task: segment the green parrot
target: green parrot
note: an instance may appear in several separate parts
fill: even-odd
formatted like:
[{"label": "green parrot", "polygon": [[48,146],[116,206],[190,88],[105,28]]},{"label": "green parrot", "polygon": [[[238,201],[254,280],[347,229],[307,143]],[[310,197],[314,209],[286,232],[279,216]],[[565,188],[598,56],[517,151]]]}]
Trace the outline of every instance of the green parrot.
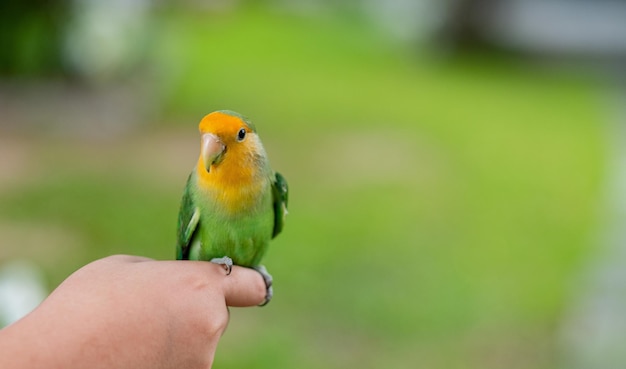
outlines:
[{"label": "green parrot", "polygon": [[252,123],[240,114],[230,111],[223,110],[208,114],[200,121],[201,146],[200,155],[196,166],[189,176],[183,195],[178,220],[177,259],[204,260],[224,265],[229,275],[233,264],[253,268],[263,275],[267,288],[265,304],[272,298],[272,277],[260,263],[271,240],[281,232],[287,212],[288,188],[285,178],[271,169],[266,153]]}]

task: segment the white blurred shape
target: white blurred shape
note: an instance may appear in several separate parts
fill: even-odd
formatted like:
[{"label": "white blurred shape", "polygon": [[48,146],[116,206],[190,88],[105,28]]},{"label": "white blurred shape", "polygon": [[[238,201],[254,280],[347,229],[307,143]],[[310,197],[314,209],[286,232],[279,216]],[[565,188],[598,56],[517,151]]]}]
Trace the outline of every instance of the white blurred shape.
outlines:
[{"label": "white blurred shape", "polygon": [[622,55],[626,52],[626,1],[615,0],[593,1],[547,0],[510,0],[497,2],[497,6],[491,10],[491,24],[485,25],[489,37],[496,41],[500,41],[518,48],[548,54],[587,54],[603,56]]},{"label": "white blurred shape", "polygon": [[151,4],[150,0],[73,0],[74,13],[73,19],[68,28],[65,45],[65,58],[70,67],[79,74],[90,79],[98,81],[110,79],[130,68],[144,50],[144,42],[148,11]]},{"label": "white blurred shape", "polygon": [[626,88],[622,87],[615,95],[615,118],[608,131],[609,151],[609,176],[607,185],[608,217],[601,240],[602,252],[574,287],[576,294],[565,315],[562,333],[562,343],[564,351],[565,367],[569,369],[609,369],[626,367],[626,227],[626,151]]},{"label": "white blurred shape", "polygon": [[17,260],[6,263],[0,267],[0,327],[6,326],[18,320],[30,312],[40,304],[47,295],[47,291],[44,285],[44,278],[39,268],[31,262],[23,260]]},{"label": "white blurred shape", "polygon": [[392,36],[404,41],[423,40],[427,39],[433,35],[436,30],[440,27],[447,9],[448,2],[444,1],[426,0],[364,0],[363,4],[366,14],[388,31]]}]

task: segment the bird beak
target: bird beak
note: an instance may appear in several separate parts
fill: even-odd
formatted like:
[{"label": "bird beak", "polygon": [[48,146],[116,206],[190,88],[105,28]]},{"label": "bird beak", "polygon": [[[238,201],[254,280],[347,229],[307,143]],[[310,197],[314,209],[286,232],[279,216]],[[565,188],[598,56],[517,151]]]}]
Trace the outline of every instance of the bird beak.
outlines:
[{"label": "bird beak", "polygon": [[206,170],[209,172],[212,165],[219,162],[222,158],[225,149],[225,145],[221,141],[218,136],[210,133],[202,134],[201,145],[201,156],[203,159]]}]

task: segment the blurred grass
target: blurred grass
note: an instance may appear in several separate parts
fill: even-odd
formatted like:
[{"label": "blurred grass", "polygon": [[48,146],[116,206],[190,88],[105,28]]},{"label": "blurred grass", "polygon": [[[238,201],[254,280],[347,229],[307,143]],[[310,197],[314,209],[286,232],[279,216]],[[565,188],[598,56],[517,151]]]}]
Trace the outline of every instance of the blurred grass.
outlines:
[{"label": "blurred grass", "polygon": [[574,275],[590,251],[603,168],[602,115],[592,86],[570,75],[549,73],[507,61],[480,57],[443,64],[388,42],[361,24],[251,12],[220,15],[176,13],[160,16],[151,70],[161,99],[163,120],[111,143],[96,144],[49,138],[34,140],[25,161],[35,167],[28,178],[0,191],[0,219],[32,227],[30,233],[52,226],[72,236],[48,243],[21,248],[19,239],[4,242],[17,249],[7,254],[26,254],[44,265],[53,286],[85,262],[113,253],[139,254],[159,258],[172,258],[179,195],[197,154],[196,122],[208,111],[225,108],[246,113],[257,125],[273,165],[290,180],[290,214],[284,234],[275,240],[265,261],[276,280],[276,298],[268,308],[233,310],[230,326],[219,347],[215,367],[376,368],[380,367],[481,368],[549,368],[556,364],[555,335]]}]

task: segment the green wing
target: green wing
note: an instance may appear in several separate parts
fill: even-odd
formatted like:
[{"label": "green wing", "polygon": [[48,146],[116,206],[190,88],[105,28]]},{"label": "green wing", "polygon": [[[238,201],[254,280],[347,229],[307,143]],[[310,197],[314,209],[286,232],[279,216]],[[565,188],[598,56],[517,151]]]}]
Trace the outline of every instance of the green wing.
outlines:
[{"label": "green wing", "polygon": [[199,210],[195,205],[191,196],[192,175],[190,175],[187,182],[183,195],[179,212],[176,256],[178,260],[185,259],[189,259],[189,255],[192,242],[193,236],[197,227],[200,216]]},{"label": "green wing", "polygon": [[283,229],[285,218],[287,214],[288,198],[288,186],[286,180],[280,173],[276,172],[272,181],[273,204],[274,212],[274,226],[272,238],[276,237]]}]

